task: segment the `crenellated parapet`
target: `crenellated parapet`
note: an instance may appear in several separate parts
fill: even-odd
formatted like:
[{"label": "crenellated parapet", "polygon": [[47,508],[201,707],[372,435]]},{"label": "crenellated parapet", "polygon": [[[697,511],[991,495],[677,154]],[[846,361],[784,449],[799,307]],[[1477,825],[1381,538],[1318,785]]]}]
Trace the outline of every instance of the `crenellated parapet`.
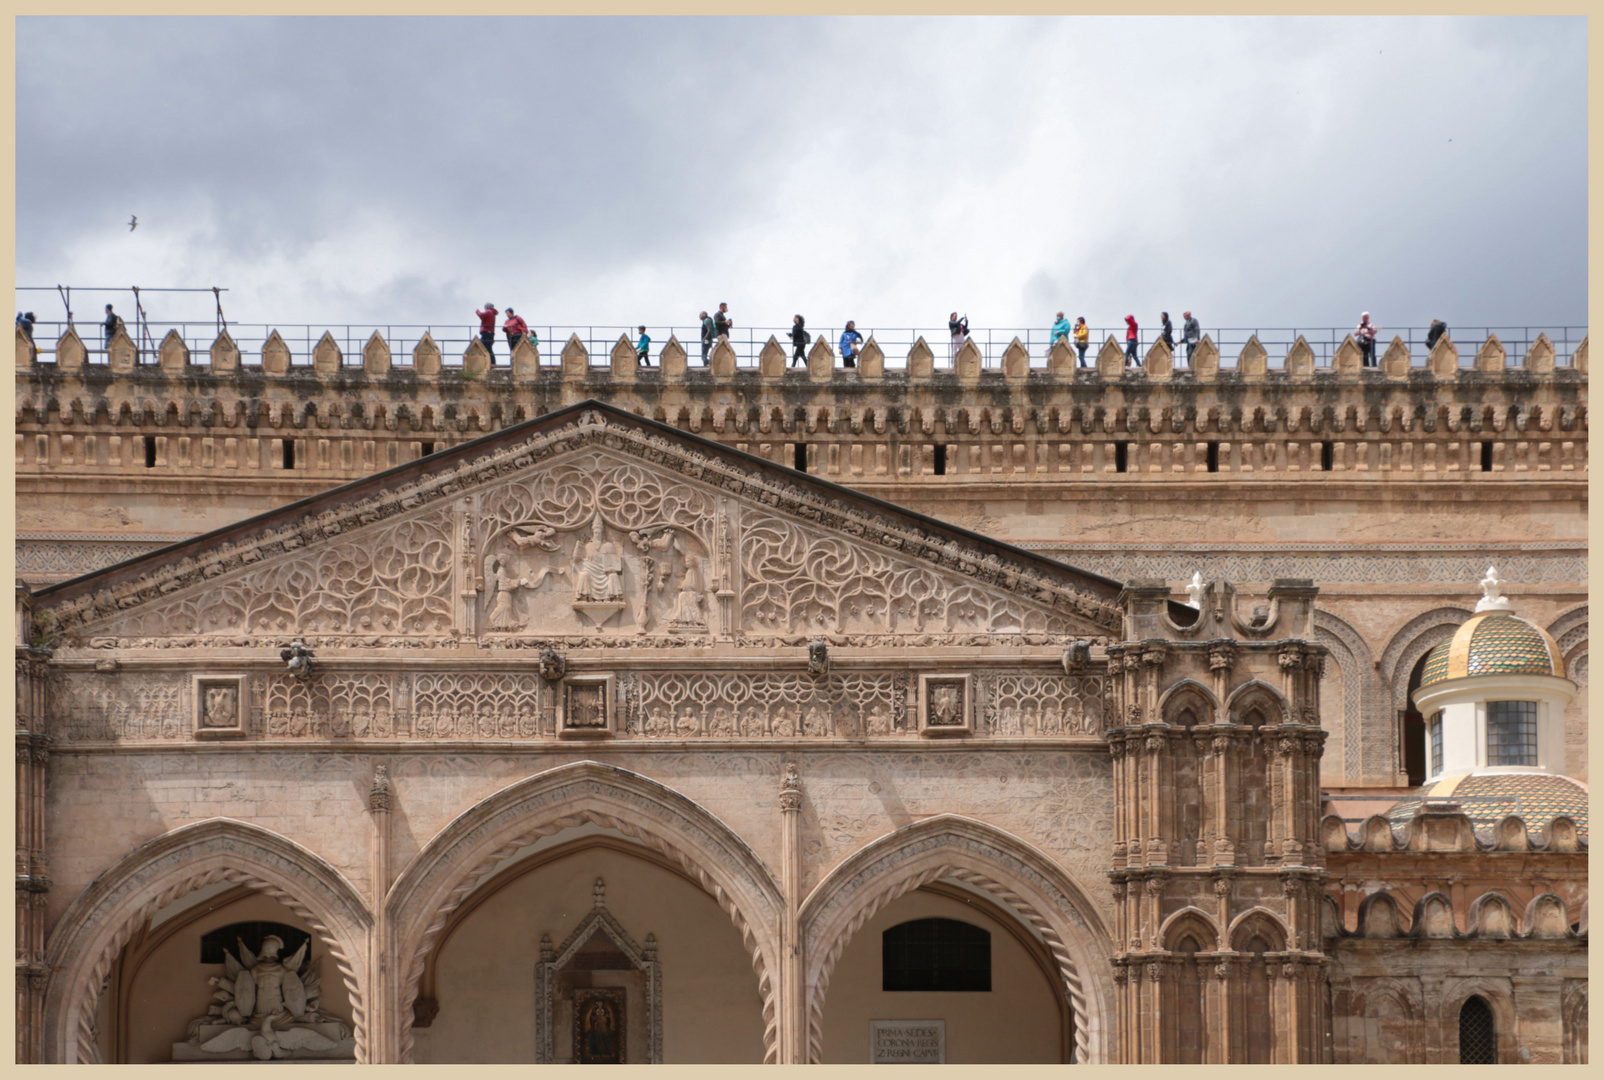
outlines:
[{"label": "crenellated parapet", "polygon": [[1420,367],[1397,340],[1375,368],[1360,368],[1357,349],[1345,342],[1330,368],[1317,368],[1301,339],[1276,368],[1252,339],[1231,368],[1222,368],[1207,338],[1185,368],[1175,369],[1163,344],[1153,346],[1144,368],[1127,370],[1111,338],[1093,367],[1077,368],[1061,344],[1042,359],[1010,346],[1000,370],[983,370],[971,345],[950,369],[936,370],[921,340],[901,368],[889,370],[872,340],[858,369],[841,369],[822,340],[804,368],[786,369],[783,350],[771,340],[755,368],[739,368],[726,342],[713,349],[710,367],[688,366],[684,348],[670,338],[654,367],[638,367],[628,341],[597,359],[574,337],[547,363],[535,347],[521,342],[509,367],[494,367],[476,340],[457,365],[443,366],[439,347],[425,334],[402,365],[376,332],[357,357],[347,358],[327,333],[301,364],[275,332],[250,364],[224,331],[204,357],[170,334],[153,357],[143,357],[122,330],[108,344],[109,364],[90,364],[83,343],[69,330],[57,344],[54,363],[41,363],[20,336],[16,377],[19,474],[148,469],[228,477],[309,471],[328,479],[352,479],[593,396],[808,472],[843,478],[1038,475],[1125,482],[1226,475],[1241,481],[1323,471],[1368,476],[1516,475],[1585,471],[1587,345],[1557,367],[1552,345],[1542,336],[1514,366],[1495,337],[1482,345],[1468,369],[1445,338]]},{"label": "crenellated parapet", "polygon": [[[1263,605],[1244,619],[1229,584],[1194,582],[1192,609],[1171,601],[1167,582],[1130,582],[1122,592],[1124,640],[1107,648],[1113,721],[1106,737],[1112,755],[1116,808],[1111,872],[1116,901],[1117,981],[1123,994],[1121,1050],[1126,1062],[1248,1061],[1247,1018],[1269,1016],[1264,1062],[1319,1061],[1324,969],[1318,905],[1326,877],[1319,835],[1319,760],[1326,735],[1320,726],[1319,684],[1327,649],[1313,641],[1315,587],[1308,580],[1277,580]],[[1195,1043],[1181,1033],[1199,1030]]]}]

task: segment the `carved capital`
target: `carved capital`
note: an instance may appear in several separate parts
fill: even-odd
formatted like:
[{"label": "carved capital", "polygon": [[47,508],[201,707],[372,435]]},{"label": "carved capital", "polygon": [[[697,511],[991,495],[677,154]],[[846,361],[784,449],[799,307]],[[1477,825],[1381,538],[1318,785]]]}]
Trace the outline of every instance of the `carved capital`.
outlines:
[{"label": "carved capital", "polygon": [[1147,896],[1156,898],[1162,894],[1164,886],[1164,882],[1159,878],[1155,877],[1149,877],[1144,883],[1144,891]]},{"label": "carved capital", "polygon": [[1145,747],[1148,753],[1155,754],[1163,750],[1165,746],[1166,741],[1162,736],[1156,735],[1149,735],[1145,741]]},{"label": "carved capital", "polygon": [[1214,976],[1223,982],[1229,978],[1231,971],[1231,965],[1225,962],[1215,963],[1213,970]]},{"label": "carved capital", "polygon": [[1280,668],[1284,671],[1296,670],[1303,666],[1303,651],[1300,645],[1288,644],[1281,647],[1278,652],[1278,661]]},{"label": "carved capital", "polygon": [[370,811],[374,813],[389,813],[393,807],[393,798],[387,765],[381,763],[375,766],[369,797]]},{"label": "carved capital", "polygon": [[1124,882],[1114,882],[1112,886],[1112,893],[1113,897],[1117,902],[1124,898],[1126,891],[1126,887]]},{"label": "carved capital", "polygon": [[1298,880],[1294,878],[1284,878],[1281,882],[1281,886],[1283,895],[1286,899],[1291,900],[1299,897],[1302,892],[1302,883]]},{"label": "carved capital", "polygon": [[1142,715],[1141,706],[1137,703],[1133,702],[1126,705],[1126,722],[1127,726],[1136,726],[1141,723]]},{"label": "carved capital", "polygon": [[783,812],[799,812],[802,805],[802,790],[798,771],[795,764],[787,764],[784,776],[780,786],[780,807]]},{"label": "carved capital", "polygon": [[1155,961],[1150,961],[1146,966],[1146,978],[1151,982],[1158,982],[1163,978],[1166,965],[1161,962]]},{"label": "carved capital", "polygon": [[1161,645],[1151,644],[1144,647],[1141,658],[1144,664],[1154,667],[1162,666],[1167,658],[1168,650]]},{"label": "carved capital", "polygon": [[1228,643],[1219,643],[1210,646],[1208,653],[1208,664],[1211,671],[1228,671],[1233,667],[1236,657],[1236,649]]},{"label": "carved capital", "polygon": [[1124,961],[1115,959],[1112,974],[1114,981],[1119,984],[1123,984],[1127,981],[1128,975],[1128,970]]},{"label": "carved capital", "polygon": [[432,1025],[433,1020],[438,1016],[440,1005],[436,998],[421,995],[414,1000],[413,1009],[414,1013],[413,1026],[419,1028],[426,1028]]},{"label": "carved capital", "polygon": [[1212,882],[1212,887],[1215,895],[1222,898],[1230,894],[1232,886],[1230,879],[1222,877],[1215,877]]}]

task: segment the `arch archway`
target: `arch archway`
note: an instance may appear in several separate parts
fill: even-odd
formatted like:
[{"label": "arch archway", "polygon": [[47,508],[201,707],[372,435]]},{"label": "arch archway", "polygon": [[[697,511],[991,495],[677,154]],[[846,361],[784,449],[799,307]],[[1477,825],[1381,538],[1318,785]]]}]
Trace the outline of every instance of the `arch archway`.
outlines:
[{"label": "arch archway", "polygon": [[1077,1062],[1112,1061],[1111,989],[1111,935],[1088,897],[1067,873],[1039,849],[989,824],[956,815],[938,815],[887,834],[847,858],[816,886],[801,906],[800,922],[806,960],[808,1061],[818,1063],[822,1052],[824,1003],[833,969],[850,938],[882,907],[912,889],[941,880],[959,882],[986,893],[1043,941],[1055,960],[1073,1018]]},{"label": "arch archway", "polygon": [[1399,713],[1407,708],[1408,676],[1419,659],[1441,642],[1451,637],[1458,627],[1470,618],[1474,612],[1463,608],[1444,606],[1414,616],[1390,636],[1381,656],[1379,667],[1380,676],[1390,696],[1393,710]]},{"label": "arch archway", "polygon": [[106,872],[72,903],[52,932],[47,950],[52,976],[45,1000],[45,1059],[56,1063],[82,1063],[97,1059],[95,1014],[103,983],[122,948],[153,913],[191,891],[223,881],[243,885],[281,901],[308,924],[332,957],[349,995],[358,1062],[368,1061],[366,945],[373,918],[361,895],[340,872],[306,848],[272,831],[233,819],[215,818],[183,826],[144,844]]},{"label": "arch archway", "polygon": [[778,1060],[778,1018],[775,980],[778,960],[778,934],[783,904],[771,871],[750,847],[705,808],[662,784],[627,770],[589,760],[552,769],[509,786],[460,815],[426,845],[399,876],[386,901],[397,955],[408,958],[397,991],[400,1061],[412,1060],[412,1010],[430,951],[453,913],[510,856],[546,836],[586,823],[613,829],[650,850],[677,862],[730,915],[752,960],[763,1005],[765,1062]]}]

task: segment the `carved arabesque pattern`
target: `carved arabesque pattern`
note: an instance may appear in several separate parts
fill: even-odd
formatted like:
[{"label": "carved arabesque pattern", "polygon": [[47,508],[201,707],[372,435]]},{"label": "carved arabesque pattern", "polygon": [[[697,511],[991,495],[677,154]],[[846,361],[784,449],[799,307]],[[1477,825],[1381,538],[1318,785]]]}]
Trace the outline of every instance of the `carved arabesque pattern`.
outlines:
[{"label": "carved arabesque pattern", "polygon": [[764,1020],[765,1065],[778,1061],[778,1016],[774,985],[754,932],[733,899],[691,855],[632,821],[589,809],[549,821],[518,835],[489,854],[459,880],[434,913],[422,935],[405,974],[399,1009],[403,1027],[399,1059],[404,1063],[413,1062],[414,1038],[410,1017],[430,951],[453,911],[495,872],[502,861],[545,836],[587,824],[613,829],[680,864],[731,918],[752,961],[758,980]]},{"label": "carved arabesque pattern", "polygon": [[311,546],[302,553],[274,559],[262,566],[198,585],[169,600],[142,605],[117,619],[119,632],[137,636],[328,633],[365,635],[441,632],[451,628],[452,546],[448,519],[437,513],[414,516]]},{"label": "carved arabesque pattern", "polygon": [[945,633],[964,630],[998,633],[1072,633],[1070,620],[998,590],[986,589],[844,537],[804,529],[778,516],[749,513],[744,521],[741,554],[745,587],[741,602],[740,626],[749,632],[802,633],[925,633],[927,626]]},{"label": "carved arabesque pattern", "polygon": [[411,733],[418,738],[466,738],[533,739],[541,734],[540,680],[533,674],[513,675],[451,673],[421,673],[414,678]]},{"label": "carved arabesque pattern", "polygon": [[987,734],[1006,737],[1101,735],[1106,714],[1106,679],[1096,676],[1070,676],[1022,673],[990,675],[981,681],[985,700],[983,715]]},{"label": "carved arabesque pattern", "polygon": [[383,675],[327,675],[310,684],[287,676],[276,676],[258,680],[266,735],[271,738],[300,737],[323,738],[390,738],[396,733],[396,711],[391,680]]},{"label": "carved arabesque pattern", "polygon": [[485,533],[477,549],[481,555],[494,538],[512,528],[545,525],[563,532],[588,526],[599,511],[607,525],[626,532],[671,525],[689,531],[708,546],[716,502],[712,495],[684,483],[674,483],[636,464],[600,454],[592,454],[550,467],[521,481],[496,485],[485,490],[482,501]]},{"label": "carved arabesque pattern", "polygon": [[630,680],[626,713],[627,732],[648,737],[737,737],[744,738],[818,736],[886,736],[903,733],[906,727],[906,678],[891,673],[845,673],[816,678],[806,674],[731,674],[641,675]]}]

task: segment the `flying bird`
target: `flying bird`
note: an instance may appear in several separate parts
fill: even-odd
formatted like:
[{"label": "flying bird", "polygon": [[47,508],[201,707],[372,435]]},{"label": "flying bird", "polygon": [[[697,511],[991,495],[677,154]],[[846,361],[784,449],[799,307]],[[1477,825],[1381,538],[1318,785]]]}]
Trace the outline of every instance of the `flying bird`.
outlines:
[{"label": "flying bird", "polygon": [[129,224],[129,228],[132,233],[137,226],[137,216],[132,214]]}]

